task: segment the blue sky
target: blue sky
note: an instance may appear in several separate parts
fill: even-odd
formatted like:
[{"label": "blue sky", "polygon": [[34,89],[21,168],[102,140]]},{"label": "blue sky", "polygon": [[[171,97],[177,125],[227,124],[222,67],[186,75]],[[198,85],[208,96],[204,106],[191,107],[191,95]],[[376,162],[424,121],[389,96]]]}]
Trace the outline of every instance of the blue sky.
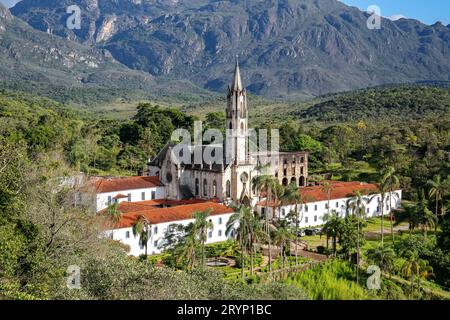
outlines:
[{"label": "blue sky", "polygon": [[445,25],[450,24],[450,0],[341,0],[342,3],[358,7],[365,11],[371,5],[376,5],[380,7],[382,16],[387,16],[402,15],[410,18],[417,19],[427,24],[432,24],[438,21],[442,21]]},{"label": "blue sky", "polygon": [[[378,5],[381,9],[381,14],[387,17],[397,15],[402,15],[411,18],[417,19],[425,23],[430,24],[440,21],[447,25],[450,24],[450,0],[341,0],[342,2],[359,8],[365,11],[371,5]],[[3,3],[7,5],[12,5],[16,2],[20,2],[17,0],[0,0]]]}]

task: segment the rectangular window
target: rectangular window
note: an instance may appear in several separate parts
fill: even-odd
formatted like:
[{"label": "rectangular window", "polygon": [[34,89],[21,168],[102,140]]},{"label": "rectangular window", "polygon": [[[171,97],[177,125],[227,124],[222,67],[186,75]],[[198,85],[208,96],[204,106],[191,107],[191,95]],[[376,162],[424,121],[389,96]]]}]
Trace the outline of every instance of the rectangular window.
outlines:
[{"label": "rectangular window", "polygon": [[156,191],[152,191],[151,194],[152,201],[153,200],[157,199],[156,198]]},{"label": "rectangular window", "polygon": [[107,200],[108,206],[112,204],[112,196],[108,196],[108,202]]},{"label": "rectangular window", "polygon": [[222,222],[222,218],[219,218],[218,220],[218,224],[221,225],[223,221]]},{"label": "rectangular window", "polygon": [[336,208],[339,208],[339,202],[336,202]]},{"label": "rectangular window", "polygon": [[221,237],[222,237],[222,230],[219,230],[218,232],[218,236]]},{"label": "rectangular window", "polygon": [[308,217],[305,217],[305,223],[308,223]]},{"label": "rectangular window", "polygon": [[305,205],[305,212],[308,212],[308,207],[309,206]]},{"label": "rectangular window", "polygon": [[158,228],[156,225],[154,228],[154,233],[155,235],[158,234]]},{"label": "rectangular window", "polygon": [[154,241],[154,247],[157,247],[158,245],[158,241],[156,241],[158,240]]},{"label": "rectangular window", "polygon": [[145,192],[142,192],[141,195],[141,200],[144,201],[146,200],[146,196]]},{"label": "rectangular window", "polygon": [[325,209],[329,209],[328,203],[325,204]]},{"label": "rectangular window", "polygon": [[317,222],[317,216],[314,216],[314,222]]},{"label": "rectangular window", "polygon": [[212,238],[213,234],[212,230],[211,232],[210,230],[208,233],[208,238]]},{"label": "rectangular window", "polygon": [[129,237],[130,239],[130,231],[126,231],[125,237],[128,239]]},{"label": "rectangular window", "polygon": [[318,206],[316,204],[314,207],[315,212],[316,211],[318,210]]},{"label": "rectangular window", "polygon": [[131,193],[128,193],[127,198],[128,196],[128,202],[131,202]]}]

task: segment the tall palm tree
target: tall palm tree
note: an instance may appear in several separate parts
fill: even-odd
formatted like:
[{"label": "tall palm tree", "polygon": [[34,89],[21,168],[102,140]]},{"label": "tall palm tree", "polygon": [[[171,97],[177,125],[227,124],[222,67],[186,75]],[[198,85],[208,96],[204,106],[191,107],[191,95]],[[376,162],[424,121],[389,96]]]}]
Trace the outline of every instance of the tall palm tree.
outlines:
[{"label": "tall palm tree", "polygon": [[[117,225],[119,223],[123,216],[123,214],[119,209],[119,204],[120,203],[116,202],[112,204],[106,209],[106,214],[109,220],[112,222],[113,226]],[[111,236],[113,239],[113,232],[115,231],[112,231]]]},{"label": "tall palm tree", "polygon": [[267,234],[268,245],[269,257],[269,273],[273,272],[272,271],[271,236],[270,224],[269,211],[269,202],[272,196],[272,191],[276,188],[275,185],[279,183],[274,177],[267,175],[259,175],[254,178],[252,185],[253,190],[258,192],[260,198],[263,193],[265,193],[265,216],[263,217],[265,220],[265,230]]},{"label": "tall palm tree", "polygon": [[[373,195],[370,199],[369,202],[370,202],[375,199],[379,199],[379,206],[381,210],[381,227],[380,225],[381,231],[381,245],[384,246],[384,217],[385,203],[386,195],[388,191],[388,186],[386,182],[383,178],[382,178],[379,184],[379,195],[377,194]],[[379,196],[380,194],[380,198],[378,198]]]},{"label": "tall palm tree", "polygon": [[333,187],[331,183],[332,182],[327,181],[323,181],[322,186],[322,192],[326,194],[327,196],[327,214],[330,215],[330,210],[331,210],[330,206],[331,194]]},{"label": "tall palm tree", "polygon": [[386,186],[386,187],[389,192],[389,200],[390,220],[391,232],[393,243],[395,243],[395,237],[393,227],[393,216],[392,203],[393,193],[396,188],[398,188],[399,184],[399,179],[397,175],[395,173],[395,168],[391,167],[388,167],[384,172],[383,176],[381,180],[381,184]]},{"label": "tall palm tree", "polygon": [[[302,197],[298,187],[295,183],[291,183],[285,190],[281,201],[283,205],[290,205],[294,204],[293,221],[295,225],[295,266],[298,267],[298,250],[299,230],[299,226],[301,222],[302,218],[298,209],[299,206],[302,202]],[[289,218],[292,213],[292,210],[288,216]]]},{"label": "tall palm tree", "polygon": [[411,285],[411,297],[413,297],[414,291],[414,278],[417,277],[418,281],[418,288],[420,291],[421,285],[421,279],[427,277],[432,274],[432,267],[430,267],[428,261],[421,259],[417,251],[411,249],[407,249],[402,252],[402,255],[405,259],[405,261],[401,267],[401,273],[404,277],[409,278],[411,282],[410,287]]},{"label": "tall palm tree", "polygon": [[357,221],[357,282],[359,285],[359,278],[360,258],[360,231],[361,227],[360,224],[360,220],[365,217],[366,213],[367,197],[366,199],[360,191],[356,191],[355,196],[347,200],[347,209],[356,217]]},{"label": "tall palm tree", "polygon": [[186,261],[187,268],[192,269],[196,262],[196,251],[198,246],[197,239],[197,233],[196,226],[193,222],[187,226],[185,230],[186,232],[185,236],[183,240],[184,241],[183,246],[183,250],[177,258],[177,264],[181,263],[182,261]]},{"label": "tall palm tree", "polygon": [[274,236],[274,242],[279,248],[280,246],[280,254],[282,258],[283,268],[283,274],[286,267],[286,251],[287,245],[290,241],[292,237],[292,235],[287,228],[283,227],[280,227],[276,229]]},{"label": "tall palm tree", "polygon": [[195,220],[193,229],[197,239],[199,240],[201,247],[201,259],[202,269],[205,265],[205,247],[208,236],[208,231],[214,228],[212,221],[208,220],[211,210],[209,209],[202,212],[194,212],[193,216]]},{"label": "tall palm tree", "polygon": [[[227,236],[233,235],[235,239],[239,244],[241,251],[241,275],[243,279],[245,276],[245,256],[247,249],[251,250],[254,248],[250,243],[250,236],[252,231],[253,225],[253,213],[251,208],[245,206],[241,206],[237,209],[236,213],[231,216],[227,224],[226,228],[226,232]],[[253,273],[253,270],[250,271]]]},{"label": "tall palm tree", "polygon": [[335,210],[333,210],[330,215],[329,213],[324,216],[324,221],[326,221],[325,226],[324,224],[323,231],[327,236],[327,246],[328,244],[328,240],[331,236],[332,240],[332,244],[333,256],[337,257],[336,256],[337,252],[337,240],[339,233],[339,232],[341,225],[341,220]]},{"label": "tall palm tree", "polygon": [[[439,201],[442,201],[444,196],[448,191],[449,185],[448,187],[447,181],[443,181],[440,175],[435,175],[433,179],[434,180],[428,180],[427,184],[431,187],[429,191],[429,197],[431,198],[435,197],[435,215],[436,221],[440,221],[438,220],[439,210]],[[437,231],[437,227],[438,223],[436,223],[435,228],[435,232]]]},{"label": "tall palm tree", "polygon": [[369,249],[366,254],[369,261],[379,266],[381,270],[391,275],[391,273],[394,267],[394,263],[396,256],[395,252],[392,247],[386,246],[387,247],[381,246],[374,248]]},{"label": "tall palm tree", "polygon": [[145,216],[144,215],[140,215],[133,225],[132,227],[132,231],[134,236],[139,236],[139,243],[140,245],[145,247],[145,253],[144,255],[146,259],[148,255],[147,249],[148,251],[148,247],[149,235],[151,226],[149,222]]},{"label": "tall palm tree", "polygon": [[[274,207],[275,212],[273,216],[277,218],[277,221],[280,220],[280,208],[282,204],[280,200],[282,199],[285,192],[286,187],[282,186],[284,185],[279,184],[277,180],[274,180],[273,190],[272,191],[272,195],[274,202],[275,206]],[[278,218],[277,216],[278,213]]]}]

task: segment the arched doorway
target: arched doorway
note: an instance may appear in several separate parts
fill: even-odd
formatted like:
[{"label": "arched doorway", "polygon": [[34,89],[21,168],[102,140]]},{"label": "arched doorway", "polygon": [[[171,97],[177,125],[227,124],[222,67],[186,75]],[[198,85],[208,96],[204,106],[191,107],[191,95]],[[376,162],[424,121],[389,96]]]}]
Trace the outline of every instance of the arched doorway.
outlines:
[{"label": "arched doorway", "polygon": [[286,178],[285,177],[282,181],[282,185],[284,186],[288,186],[288,179]]},{"label": "arched doorway", "polygon": [[294,178],[291,178],[291,182],[290,183],[295,185],[296,186],[297,185],[297,181],[296,177],[292,177]]},{"label": "arched doorway", "polygon": [[299,180],[299,185],[300,187],[304,187],[305,185],[305,179],[302,175]]}]

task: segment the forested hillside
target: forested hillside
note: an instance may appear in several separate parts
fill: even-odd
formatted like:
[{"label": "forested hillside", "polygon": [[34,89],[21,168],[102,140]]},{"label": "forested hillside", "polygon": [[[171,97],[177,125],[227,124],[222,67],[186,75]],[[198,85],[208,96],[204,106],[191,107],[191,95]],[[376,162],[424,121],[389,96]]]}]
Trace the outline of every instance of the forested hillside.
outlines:
[{"label": "forested hillside", "polygon": [[437,116],[444,115],[450,112],[450,84],[444,82],[442,87],[422,86],[397,86],[366,89],[353,92],[339,94],[321,98],[323,101],[314,104],[307,109],[293,112],[294,116],[304,121],[309,121],[314,120],[324,122],[347,122],[362,120],[383,120],[395,122],[404,119],[417,119],[427,116]]}]

